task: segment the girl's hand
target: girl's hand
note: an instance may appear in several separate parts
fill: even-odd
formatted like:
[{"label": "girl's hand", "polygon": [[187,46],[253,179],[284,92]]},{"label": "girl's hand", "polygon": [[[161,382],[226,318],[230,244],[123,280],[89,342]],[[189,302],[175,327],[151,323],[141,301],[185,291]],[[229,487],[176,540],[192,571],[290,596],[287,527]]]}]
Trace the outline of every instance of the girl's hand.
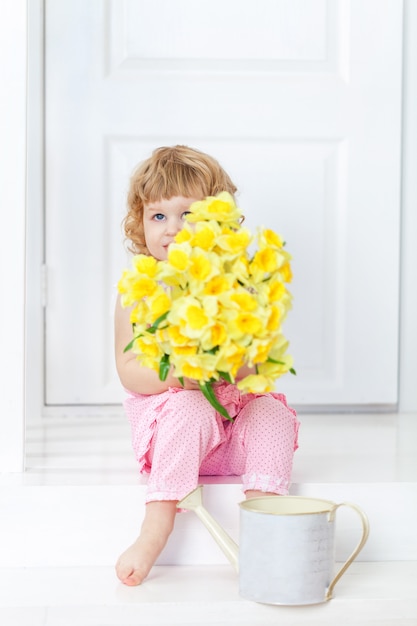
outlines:
[{"label": "girl's hand", "polygon": [[251,367],[247,366],[249,365],[245,365],[241,368],[240,368],[238,372],[236,377],[236,381],[238,381],[244,378],[249,375],[254,374],[256,373],[256,369],[255,366]]}]

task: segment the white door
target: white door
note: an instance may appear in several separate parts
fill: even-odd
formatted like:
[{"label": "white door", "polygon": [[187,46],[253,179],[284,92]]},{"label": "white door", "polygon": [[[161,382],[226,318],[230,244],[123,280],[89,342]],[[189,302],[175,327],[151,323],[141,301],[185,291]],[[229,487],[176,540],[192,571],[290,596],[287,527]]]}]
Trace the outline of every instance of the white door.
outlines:
[{"label": "white door", "polygon": [[283,234],[293,258],[294,307],[285,326],[298,376],[282,378],[277,385],[295,405],[391,405],[397,402],[399,265],[402,2],[398,0],[171,0],[51,0],[45,2],[46,152],[46,257],[48,285],[46,316],[46,403],[51,405],[118,404],[123,395],[113,367],[112,318],[115,287],[122,268],[127,264],[120,224],[123,216],[129,176],[134,166],[159,145],[187,144],[211,153],[225,166],[240,189],[239,203],[251,228],[265,224]]}]

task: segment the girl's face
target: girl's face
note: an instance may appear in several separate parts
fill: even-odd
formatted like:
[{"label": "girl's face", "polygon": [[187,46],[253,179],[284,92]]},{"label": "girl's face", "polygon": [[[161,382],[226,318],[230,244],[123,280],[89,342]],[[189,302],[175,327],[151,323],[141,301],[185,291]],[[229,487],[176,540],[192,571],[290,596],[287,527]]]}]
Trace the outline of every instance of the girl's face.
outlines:
[{"label": "girl's face", "polygon": [[168,252],[168,245],[173,242],[175,235],[183,228],[185,215],[189,212],[189,207],[193,203],[201,198],[190,198],[179,196],[175,196],[169,199],[163,199],[153,202],[144,205],[143,220],[145,241],[148,250],[151,255],[158,260],[166,260]]}]

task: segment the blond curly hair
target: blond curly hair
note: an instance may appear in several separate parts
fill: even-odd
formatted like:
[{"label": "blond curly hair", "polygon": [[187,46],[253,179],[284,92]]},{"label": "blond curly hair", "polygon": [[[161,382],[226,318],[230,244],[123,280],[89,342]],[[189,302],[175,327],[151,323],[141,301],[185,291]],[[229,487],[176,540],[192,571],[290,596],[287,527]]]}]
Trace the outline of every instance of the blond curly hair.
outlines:
[{"label": "blond curly hair", "polygon": [[155,150],[149,158],[141,163],[131,176],[127,202],[128,208],[127,214],[123,221],[124,232],[126,239],[130,244],[127,248],[135,254],[149,254],[145,243],[143,223],[143,214],[144,204],[178,196],[198,198],[202,199],[207,196],[213,196],[225,190],[233,195],[238,190],[228,175],[214,158],[198,150],[182,145],[178,145],[171,147],[161,147]]}]

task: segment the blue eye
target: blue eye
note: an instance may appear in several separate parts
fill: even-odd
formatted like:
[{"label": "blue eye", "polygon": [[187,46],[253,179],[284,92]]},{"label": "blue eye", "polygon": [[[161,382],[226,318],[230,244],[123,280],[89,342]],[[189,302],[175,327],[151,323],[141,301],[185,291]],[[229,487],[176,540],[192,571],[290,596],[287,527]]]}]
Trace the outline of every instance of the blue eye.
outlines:
[{"label": "blue eye", "polygon": [[158,213],[154,215],[153,218],[155,221],[163,221],[165,218],[164,214],[160,213]]}]

